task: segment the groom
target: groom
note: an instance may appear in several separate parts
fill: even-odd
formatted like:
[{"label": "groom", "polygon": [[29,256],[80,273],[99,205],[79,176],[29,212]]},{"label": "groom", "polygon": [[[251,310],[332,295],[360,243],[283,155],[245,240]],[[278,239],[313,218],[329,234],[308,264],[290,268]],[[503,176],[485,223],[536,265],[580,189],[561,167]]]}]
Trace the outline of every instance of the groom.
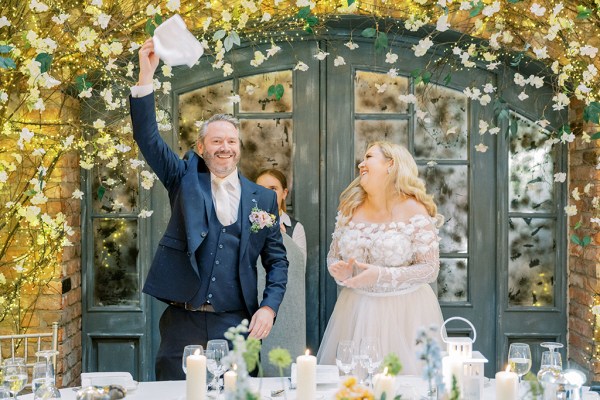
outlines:
[{"label": "groom", "polygon": [[[237,172],[237,167],[240,157],[239,121],[231,115],[217,114],[206,121],[200,129],[197,142],[197,154],[190,150],[182,160],[174,153],[160,136],[157,128],[152,83],[153,75],[159,61],[150,38],[139,50],[140,71],[138,84],[133,87],[130,101],[134,138],[146,160],[168,191],[171,209],[171,217],[157,250],[144,286],[143,292],[169,304],[161,317],[159,324],[161,339],[155,366],[157,380],[185,380],[181,365],[182,349],[189,344],[200,344],[204,346],[209,339],[222,339],[227,328],[238,325],[243,319],[250,319],[249,336],[262,340],[268,336],[286,289],[288,263],[279,225],[278,210],[275,193],[251,182]],[[260,254],[266,273],[266,283],[260,307],[257,298],[257,259]],[[250,222],[249,216],[257,210],[266,221],[267,225]]]}]

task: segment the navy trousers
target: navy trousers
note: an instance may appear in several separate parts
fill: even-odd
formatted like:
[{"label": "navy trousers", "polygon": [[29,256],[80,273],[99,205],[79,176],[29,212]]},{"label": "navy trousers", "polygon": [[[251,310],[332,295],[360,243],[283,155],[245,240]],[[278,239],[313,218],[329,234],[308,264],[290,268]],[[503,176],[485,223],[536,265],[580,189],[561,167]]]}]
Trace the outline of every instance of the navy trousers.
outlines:
[{"label": "navy trousers", "polygon": [[197,344],[201,345],[206,349],[207,341],[213,339],[225,339],[224,334],[230,327],[239,325],[243,319],[251,319],[246,311],[223,312],[219,313],[211,312],[188,311],[182,308],[172,306],[168,306],[163,313],[159,322],[161,341],[156,358],[155,371],[157,381],[174,380],[185,380],[185,375],[182,368],[182,360],[183,350],[186,345]]}]

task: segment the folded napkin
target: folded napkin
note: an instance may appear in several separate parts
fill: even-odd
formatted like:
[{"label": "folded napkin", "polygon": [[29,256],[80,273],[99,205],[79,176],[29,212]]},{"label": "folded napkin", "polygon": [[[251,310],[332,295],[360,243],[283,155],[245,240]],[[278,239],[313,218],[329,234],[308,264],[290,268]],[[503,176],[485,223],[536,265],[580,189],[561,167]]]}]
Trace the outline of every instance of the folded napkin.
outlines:
[{"label": "folded napkin", "polygon": [[199,59],[202,55],[204,50],[201,44],[192,34],[187,28],[181,16],[176,14],[165,21],[155,29],[153,39],[155,52],[164,63],[170,66],[187,65],[191,68]]},{"label": "folded napkin", "polygon": [[81,383],[83,388],[90,386],[100,386],[119,385],[125,387],[129,391],[135,390],[137,388],[138,382],[134,381],[132,375],[128,372],[94,372],[90,373],[81,373]]}]

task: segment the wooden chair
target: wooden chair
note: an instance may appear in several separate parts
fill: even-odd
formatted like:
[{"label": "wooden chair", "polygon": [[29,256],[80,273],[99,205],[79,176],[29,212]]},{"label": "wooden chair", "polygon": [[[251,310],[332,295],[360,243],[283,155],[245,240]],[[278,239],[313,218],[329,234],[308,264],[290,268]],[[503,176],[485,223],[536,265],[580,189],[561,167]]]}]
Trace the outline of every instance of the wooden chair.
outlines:
[{"label": "wooden chair", "polygon": [[[53,322],[51,332],[43,333],[11,334],[13,335],[0,335],[0,366],[3,362],[4,358],[8,358],[23,357],[28,369],[32,367],[38,360],[34,353],[41,350],[58,350],[58,322]],[[54,369],[56,372],[56,355],[52,359]]]}]

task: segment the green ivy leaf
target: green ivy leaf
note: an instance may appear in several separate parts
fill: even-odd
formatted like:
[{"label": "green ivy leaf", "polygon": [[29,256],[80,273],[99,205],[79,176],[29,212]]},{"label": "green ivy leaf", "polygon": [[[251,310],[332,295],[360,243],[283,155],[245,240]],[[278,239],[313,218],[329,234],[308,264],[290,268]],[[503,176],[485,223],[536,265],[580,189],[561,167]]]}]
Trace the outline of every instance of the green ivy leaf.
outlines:
[{"label": "green ivy leaf", "polygon": [[579,229],[582,225],[582,221],[580,219],[580,222],[579,220],[573,228],[575,230]]},{"label": "green ivy leaf", "polygon": [[100,185],[97,191],[97,197],[99,201],[101,201],[106,191],[106,188],[102,185]]},{"label": "green ivy leaf", "polygon": [[582,243],[579,237],[575,234],[572,234],[570,238],[573,243],[581,246],[582,244]]},{"label": "green ivy leaf", "polygon": [[600,132],[597,132],[590,136],[591,140],[596,140],[600,139]]},{"label": "green ivy leaf", "polygon": [[600,103],[596,101],[594,101],[584,108],[583,117],[584,121],[587,122],[591,122],[596,124],[600,123]]},{"label": "green ivy leaf", "polygon": [[161,24],[162,24],[163,20],[162,16],[159,14],[155,14],[154,19],[154,21],[157,26]]},{"label": "green ivy leaf", "polygon": [[560,138],[564,135],[569,135],[571,132],[570,126],[567,124],[563,124],[559,129],[557,133],[558,137],[559,138]]},{"label": "green ivy leaf", "polygon": [[382,32],[380,32],[377,36],[375,42],[375,47],[376,51],[383,51],[383,50],[388,48],[388,37],[386,33]]},{"label": "green ivy leaf", "polygon": [[376,36],[377,31],[373,28],[366,28],[361,32],[361,36],[368,38],[371,38]]},{"label": "green ivy leaf", "polygon": [[512,119],[510,125],[510,134],[513,135],[517,135],[518,129],[518,122],[516,119]]},{"label": "green ivy leaf", "polygon": [[239,35],[235,31],[231,31],[229,35],[232,39],[233,43],[239,46],[240,46],[240,42],[241,43]]},{"label": "green ivy leaf", "polygon": [[516,67],[519,65],[522,60],[524,56],[524,53],[520,52],[521,53],[518,53],[510,64],[511,66]]},{"label": "green ivy leaf", "polygon": [[0,54],[4,54],[8,53],[12,51],[13,47],[8,45],[0,45]]},{"label": "green ivy leaf", "polygon": [[589,236],[584,236],[582,242],[582,247],[584,247],[590,244],[591,242],[591,237]]},{"label": "green ivy leaf", "polygon": [[512,4],[516,4],[524,0],[508,0],[508,2]]},{"label": "green ivy leaf", "polygon": [[226,36],[226,34],[225,30],[221,29],[221,30],[216,31],[213,36],[213,40],[216,41],[222,39]]},{"label": "green ivy leaf", "polygon": [[422,79],[423,83],[428,84],[430,82],[432,74],[428,71],[424,71],[422,75]]},{"label": "green ivy leaf", "polygon": [[318,18],[315,16],[308,16],[306,19],[307,24],[312,27],[318,23]]},{"label": "green ivy leaf", "polygon": [[75,80],[76,86],[78,91],[83,91],[91,87],[93,83],[86,81],[87,74],[84,74],[86,73],[76,76]]},{"label": "green ivy leaf", "polygon": [[443,81],[445,85],[449,85],[450,81],[451,83],[451,78],[452,78],[450,73],[448,74],[444,77]]},{"label": "green ivy leaf", "polygon": [[156,26],[153,22],[153,18],[149,18],[146,23],[145,26],[145,31],[149,36],[153,36],[156,28]]},{"label": "green ivy leaf", "polygon": [[297,14],[297,18],[300,19],[306,19],[310,14],[310,8],[311,7],[308,6],[300,8]]},{"label": "green ivy leaf", "polygon": [[591,10],[584,6],[580,5],[577,6],[577,11],[578,13],[576,17],[576,19],[585,19],[590,17],[591,15]]},{"label": "green ivy leaf", "polygon": [[233,46],[233,40],[230,34],[225,38],[224,43],[224,47],[226,51],[230,51]]},{"label": "green ivy leaf", "polygon": [[356,0],[348,0],[348,7],[349,7],[356,2],[354,1]]},{"label": "green ivy leaf", "polygon": [[0,68],[9,69],[16,69],[16,65],[13,59],[12,58],[4,57],[0,57]]},{"label": "green ivy leaf", "polygon": [[40,69],[41,73],[45,73],[45,72],[49,71],[53,57],[50,54],[46,53],[41,53],[36,56],[35,60],[41,63]]},{"label": "green ivy leaf", "polygon": [[277,100],[280,100],[282,97],[284,93],[284,88],[282,84],[277,84],[275,87],[275,96]]},{"label": "green ivy leaf", "polygon": [[469,14],[471,18],[472,17],[476,17],[482,11],[484,7],[484,3],[481,1],[479,1],[476,3],[472,1],[471,3],[472,7],[472,8]]},{"label": "green ivy leaf", "polygon": [[30,189],[26,191],[25,192],[24,194],[29,197],[33,197],[37,193],[34,189]]},{"label": "green ivy leaf", "polygon": [[313,34],[314,32],[312,28],[308,25],[303,29],[308,33]]}]

